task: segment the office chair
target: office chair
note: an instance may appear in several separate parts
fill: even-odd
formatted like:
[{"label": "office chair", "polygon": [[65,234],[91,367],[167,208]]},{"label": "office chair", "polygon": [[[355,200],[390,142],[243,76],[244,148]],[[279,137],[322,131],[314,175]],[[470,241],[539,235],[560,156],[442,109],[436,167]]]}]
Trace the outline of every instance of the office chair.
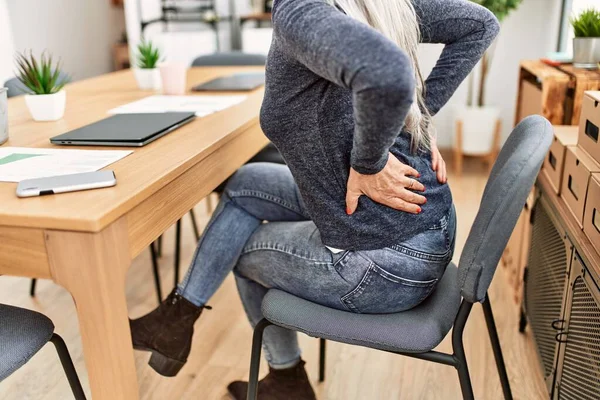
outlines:
[{"label": "office chair", "polygon": [[[417,307],[401,313],[373,315],[352,313],[333,309],[313,303],[282,291],[273,289],[268,292],[262,302],[263,318],[254,329],[247,400],[256,400],[263,329],[273,325],[301,332],[321,339],[319,380],[324,381],[325,353],[325,339],[371,348],[451,366],[457,370],[463,398],[470,399],[474,398],[463,342],[463,332],[474,302],[481,302],[505,399],[513,399],[489,299],[487,293],[503,250],[506,245],[552,141],[553,131],[549,122],[540,116],[533,116],[525,119],[515,128],[503,148],[492,170],[485,189],[479,210],[462,253],[458,268],[451,262],[447,267],[445,273],[433,294]],[[452,355],[433,350],[444,338],[452,328]]]},{"label": "office chair", "polygon": [[85,395],[67,348],[62,338],[54,332],[54,326],[51,320],[42,314],[37,312],[11,306],[0,304],[0,381],[5,379],[28,362],[49,340],[55,347],[73,393],[75,400],[86,400]]}]

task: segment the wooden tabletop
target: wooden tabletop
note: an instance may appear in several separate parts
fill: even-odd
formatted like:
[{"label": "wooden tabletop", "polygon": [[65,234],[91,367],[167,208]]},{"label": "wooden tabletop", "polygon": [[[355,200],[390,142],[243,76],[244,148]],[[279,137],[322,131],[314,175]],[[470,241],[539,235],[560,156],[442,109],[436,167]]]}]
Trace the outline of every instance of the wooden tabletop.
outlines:
[{"label": "wooden tabletop", "polygon": [[[0,183],[0,225],[78,231],[98,232],[142,202],[161,188],[164,184],[196,164],[250,126],[256,125],[264,89],[258,89],[250,93],[244,102],[228,109],[196,120],[142,148],[123,148],[135,151],[131,155],[106,168],[114,170],[118,180],[117,187],[90,191],[21,199],[15,195],[16,183]],[[34,122],[27,111],[23,96],[10,99],[8,104],[10,137],[3,147],[11,146],[45,148],[62,148],[99,149],[96,147],[54,146],[49,141],[50,137],[81,127],[109,116],[107,111],[117,106],[131,102],[156,93],[138,90],[132,71],[126,70],[71,84],[66,87],[67,97],[66,113],[63,119],[55,122]],[[188,87],[213,78],[243,70],[261,70],[262,67],[193,68],[188,71]]]}]

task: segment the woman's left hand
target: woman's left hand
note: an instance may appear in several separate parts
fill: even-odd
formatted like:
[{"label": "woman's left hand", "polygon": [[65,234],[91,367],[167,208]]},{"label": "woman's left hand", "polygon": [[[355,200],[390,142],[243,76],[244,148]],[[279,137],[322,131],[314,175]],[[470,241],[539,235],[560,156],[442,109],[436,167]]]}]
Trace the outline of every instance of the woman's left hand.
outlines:
[{"label": "woman's left hand", "polygon": [[446,164],[442,157],[440,152],[437,146],[437,142],[435,138],[432,138],[430,148],[431,146],[432,162],[432,170],[436,171],[437,178],[440,183],[445,184],[447,181],[447,177]]}]

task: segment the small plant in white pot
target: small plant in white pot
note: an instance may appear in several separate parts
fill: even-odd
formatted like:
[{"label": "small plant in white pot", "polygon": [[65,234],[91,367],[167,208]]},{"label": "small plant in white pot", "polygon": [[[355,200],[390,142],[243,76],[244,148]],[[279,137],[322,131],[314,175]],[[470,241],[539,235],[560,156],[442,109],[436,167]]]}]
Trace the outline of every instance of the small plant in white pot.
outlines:
[{"label": "small plant in white pot", "polygon": [[573,63],[576,68],[596,69],[600,59],[600,10],[589,8],[576,17],[571,19],[571,23],[574,29],[575,36],[573,46]]},{"label": "small plant in white pot", "polygon": [[17,77],[21,82],[31,93],[25,95],[25,101],[32,118],[36,121],[54,121],[60,119],[64,116],[66,101],[66,93],[63,88],[69,79],[60,73],[60,61],[55,66],[51,56],[44,51],[38,61],[31,51],[28,55],[24,53],[17,54],[16,58],[17,70]]},{"label": "small plant in white pot", "polygon": [[143,90],[157,90],[161,89],[161,79],[158,64],[161,58],[160,50],[150,41],[142,40],[137,47],[137,56],[136,68],[134,68],[135,77],[139,88]]},{"label": "small plant in white pot", "polygon": [[[462,168],[462,156],[467,155],[484,157],[491,165],[495,159],[499,145],[501,125],[499,116],[501,110],[497,107],[485,105],[486,83],[492,61],[495,48],[495,43],[484,55],[480,63],[477,102],[474,102],[474,81],[475,77],[473,73],[469,76],[469,83],[467,105],[457,108],[454,152],[457,172],[460,173]],[[470,0],[479,4],[492,12],[500,22],[513,10],[519,6],[522,0]]]}]

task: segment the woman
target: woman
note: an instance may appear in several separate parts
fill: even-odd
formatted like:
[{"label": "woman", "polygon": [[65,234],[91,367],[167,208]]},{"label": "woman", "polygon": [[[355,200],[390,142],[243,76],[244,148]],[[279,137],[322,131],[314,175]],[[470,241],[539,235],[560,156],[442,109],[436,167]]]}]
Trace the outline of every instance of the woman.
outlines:
[{"label": "woman", "polygon": [[[175,375],[186,361],[190,348],[194,323],[229,272],[233,270],[244,307],[253,326],[261,319],[261,301],[269,288],[277,288],[326,306],[355,313],[391,313],[407,310],[421,303],[434,289],[453,255],[455,219],[444,163],[432,138],[431,117],[445,104],[488,47],[498,31],[498,23],[490,11],[465,0],[275,0],[273,12],[274,35],[267,67],[267,81],[260,126],[281,152],[289,167],[262,163],[245,165],[230,179],[220,203],[204,233],[186,278],[155,311],[131,323],[134,347],[153,352],[149,364],[162,375]],[[264,346],[271,373],[259,384],[259,399],[316,398],[306,375],[295,332],[272,326],[265,331]],[[433,72],[423,81],[417,60],[418,41],[446,44]],[[234,381],[228,388],[234,399],[245,399],[247,383]]]}]

